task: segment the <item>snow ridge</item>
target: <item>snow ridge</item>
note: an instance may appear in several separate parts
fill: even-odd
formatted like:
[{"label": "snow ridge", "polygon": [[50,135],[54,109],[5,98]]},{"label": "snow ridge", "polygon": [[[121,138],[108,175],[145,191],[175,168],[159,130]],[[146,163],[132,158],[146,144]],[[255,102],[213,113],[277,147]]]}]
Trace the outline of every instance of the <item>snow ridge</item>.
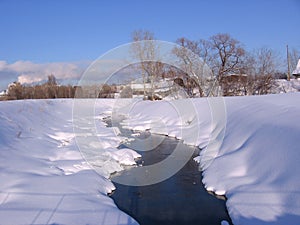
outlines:
[{"label": "snow ridge", "polygon": [[[217,151],[206,151],[206,147],[219,136],[214,134],[216,128],[225,126],[212,118],[207,99],[197,99],[187,100],[192,102],[196,110],[196,114],[193,114],[193,110],[186,110],[178,116],[178,111],[174,110],[174,104],[181,104],[185,109],[183,102],[157,102],[153,103],[143,102],[135,106],[127,122],[131,128],[150,128],[152,132],[165,134],[182,139],[187,143],[199,145],[203,150],[195,160],[199,161],[203,170],[203,182],[208,190],[221,195],[226,194],[228,199],[227,204],[228,210],[234,224],[270,224],[275,225],[294,224],[300,224],[300,196],[299,192],[300,184],[299,174],[300,168],[299,140],[300,126],[298,122],[300,110],[300,93],[291,93],[289,94],[243,97],[232,97],[224,98],[226,109],[226,125],[222,143]],[[181,134],[187,129],[193,133],[197,132],[198,137],[195,143],[189,142],[189,137]],[[159,117],[161,122],[160,126],[150,122]],[[215,157],[207,166],[205,163],[207,158]],[[159,131],[164,127],[163,133]]]},{"label": "snow ridge", "polygon": [[[0,223],[4,225],[25,224],[112,224],[137,224],[136,221],[118,209],[111,198],[106,195],[116,188],[105,176],[98,175],[90,164],[86,162],[76,144],[73,128],[72,114],[73,100],[55,99],[57,100],[34,100],[1,102],[0,123],[0,175],[1,179],[0,186]],[[132,156],[131,151],[118,151],[113,146],[119,144],[120,140],[115,134],[112,128],[108,128],[96,118],[101,133],[100,141],[103,137],[103,142],[110,143],[109,149],[98,149],[99,154],[110,154],[109,158],[122,170],[121,163],[132,164]],[[107,101],[101,101],[100,111],[107,110],[112,103]],[[116,171],[111,167],[102,169],[103,175]]]}]

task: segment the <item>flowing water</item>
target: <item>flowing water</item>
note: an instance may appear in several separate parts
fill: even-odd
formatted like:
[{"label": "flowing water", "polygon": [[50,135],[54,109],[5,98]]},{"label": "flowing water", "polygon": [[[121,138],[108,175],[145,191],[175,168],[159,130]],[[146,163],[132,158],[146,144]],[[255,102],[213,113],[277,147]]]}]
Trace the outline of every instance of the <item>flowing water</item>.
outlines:
[{"label": "flowing water", "polygon": [[[227,212],[225,198],[218,198],[207,192],[202,183],[202,174],[197,163],[191,158],[184,167],[173,176],[159,183],[145,186],[129,186],[113,182],[117,188],[111,196],[114,200],[116,204],[120,209],[133,217],[142,225],[155,225],[164,224],[188,225],[192,224],[207,225],[220,225],[222,220],[226,220],[230,224],[232,224]],[[161,142],[156,148],[150,151],[137,151],[143,156],[137,163],[146,166],[159,162],[170,156],[175,148],[180,142],[173,138],[165,137],[161,143],[162,136],[158,135],[153,135],[149,133],[144,133],[144,135],[153,142],[157,141]],[[127,175],[131,173],[131,169],[129,168],[124,171],[113,175],[113,177],[122,176],[126,173]],[[198,156],[199,148],[194,148],[194,156]],[[185,148],[192,148],[188,146],[181,143],[181,146]],[[120,148],[125,147],[121,145]]]}]

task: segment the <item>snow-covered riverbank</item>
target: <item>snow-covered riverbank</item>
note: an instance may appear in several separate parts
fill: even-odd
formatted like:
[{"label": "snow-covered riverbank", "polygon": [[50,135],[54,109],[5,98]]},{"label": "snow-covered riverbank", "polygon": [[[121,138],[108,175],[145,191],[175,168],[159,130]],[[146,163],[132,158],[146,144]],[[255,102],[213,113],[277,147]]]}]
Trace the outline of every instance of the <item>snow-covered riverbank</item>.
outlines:
[{"label": "snow-covered riverbank", "polygon": [[[0,225],[29,224],[76,224],[80,225],[87,224],[137,224],[134,220],[117,208],[112,199],[107,196],[115,187],[105,176],[99,176],[83,158],[75,142],[73,130],[72,115],[73,100],[59,100],[36,100],[0,102],[0,179]],[[100,153],[115,151],[111,154],[117,159],[122,159],[122,154],[117,154],[117,147],[122,139],[115,136],[114,130],[106,127],[100,120],[96,119],[97,125],[101,132],[100,142],[110,143],[110,147],[107,151],[98,149]],[[113,103],[109,101],[101,101],[97,108],[102,112],[108,110]],[[103,174],[110,173],[111,167],[103,168]],[[120,169],[120,164],[115,163],[114,166]],[[91,149],[98,148],[91,143]]]},{"label": "snow-covered riverbank", "polygon": [[[300,224],[300,181],[299,177],[300,165],[299,143],[300,127],[298,121],[300,114],[300,93],[250,97],[234,97],[223,100],[217,99],[215,103],[224,104],[224,107],[216,107],[212,113],[208,99],[200,99],[150,102],[146,101],[135,102],[131,104],[129,100],[106,100],[100,99],[95,101],[95,125],[100,143],[92,142],[82,148],[93,149],[92,153],[100,156],[86,163],[76,143],[73,127],[73,100],[36,100],[0,102],[0,205],[1,224],[135,224],[134,220],[119,210],[106,194],[113,190],[114,186],[107,178],[110,173],[122,169],[122,164],[132,164],[133,158],[138,156],[130,149],[120,151],[116,148],[124,138],[116,136],[116,129],[106,127],[100,119],[110,114],[113,107],[123,105],[122,109],[117,111],[128,115],[129,119],[123,122],[127,127],[140,130],[151,128],[151,132],[165,134],[182,139],[189,144],[198,145],[204,149],[199,158],[204,171],[204,183],[207,189],[220,194],[225,193],[228,199],[227,207],[234,224]],[[87,127],[81,126],[76,133],[77,137],[88,140],[90,123]],[[93,169],[90,164],[97,167],[98,175]],[[221,119],[215,118],[217,114]]]},{"label": "snow-covered riverbank", "polygon": [[[202,163],[204,177],[203,182],[208,190],[221,194],[226,194],[228,210],[234,224],[244,224],[248,225],[259,224],[291,224],[295,225],[300,223],[300,196],[299,192],[300,184],[299,174],[300,168],[300,150],[299,146],[300,128],[299,120],[300,112],[300,93],[263,96],[224,98],[225,109],[215,107],[215,110],[220,110],[220,114],[226,112],[226,122],[225,126],[216,119],[211,118],[219,112],[211,112],[209,102],[205,99],[194,99],[190,100],[198,115],[193,115],[193,107],[187,106],[186,99],[181,103],[156,102],[152,104],[145,102],[136,105],[131,111],[129,116],[131,119],[127,121],[130,128],[150,128],[157,133],[163,133],[183,139],[190,143],[189,137],[194,137],[196,131],[198,137],[195,144],[205,148],[197,159]],[[158,117],[164,126],[153,123]],[[207,158],[213,156],[215,160],[209,160],[207,165]],[[204,146],[212,144],[208,150]],[[179,106],[175,104],[183,104]]]}]

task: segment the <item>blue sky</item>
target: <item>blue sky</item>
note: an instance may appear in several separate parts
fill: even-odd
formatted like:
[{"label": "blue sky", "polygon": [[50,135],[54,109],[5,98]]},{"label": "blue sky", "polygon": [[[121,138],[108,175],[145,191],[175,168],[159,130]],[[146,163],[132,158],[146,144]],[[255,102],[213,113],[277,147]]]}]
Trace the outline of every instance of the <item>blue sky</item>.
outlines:
[{"label": "blue sky", "polygon": [[144,29],[152,31],[158,39],[172,42],[183,36],[193,39],[206,38],[218,33],[228,33],[243,43],[248,50],[264,46],[272,48],[284,55],[286,43],[300,50],[300,0],[211,0],[159,1],[155,0],[148,1],[126,0],[97,1],[89,0],[76,1],[68,0],[0,0],[0,80],[14,79],[22,73],[22,69],[14,65],[20,61],[27,61],[27,68],[31,62],[34,66],[46,68],[49,63],[66,63],[91,61],[113,48],[131,41],[130,37],[133,30]]}]

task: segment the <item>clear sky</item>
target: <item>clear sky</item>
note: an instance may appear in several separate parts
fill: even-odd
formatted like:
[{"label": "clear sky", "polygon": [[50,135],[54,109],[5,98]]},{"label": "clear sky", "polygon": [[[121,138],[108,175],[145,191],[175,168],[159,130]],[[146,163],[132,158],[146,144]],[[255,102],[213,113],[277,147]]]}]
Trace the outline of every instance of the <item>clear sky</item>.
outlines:
[{"label": "clear sky", "polygon": [[[284,55],[286,43],[295,48],[300,49],[300,0],[171,0],[138,0],[109,0],[105,1],[81,0],[0,0],[0,79],[4,83],[26,73],[22,69],[30,67],[42,68],[45,72],[48,64],[54,66],[58,63],[64,70],[64,74],[74,63],[91,61],[113,48],[131,41],[130,37],[133,30],[144,29],[152,31],[157,39],[174,42],[177,38],[184,36],[191,39],[207,38],[218,33],[227,33],[242,42],[247,49],[258,48],[264,46],[272,48]],[[78,69],[73,68],[73,72]],[[26,60],[26,66],[23,65]]]}]

